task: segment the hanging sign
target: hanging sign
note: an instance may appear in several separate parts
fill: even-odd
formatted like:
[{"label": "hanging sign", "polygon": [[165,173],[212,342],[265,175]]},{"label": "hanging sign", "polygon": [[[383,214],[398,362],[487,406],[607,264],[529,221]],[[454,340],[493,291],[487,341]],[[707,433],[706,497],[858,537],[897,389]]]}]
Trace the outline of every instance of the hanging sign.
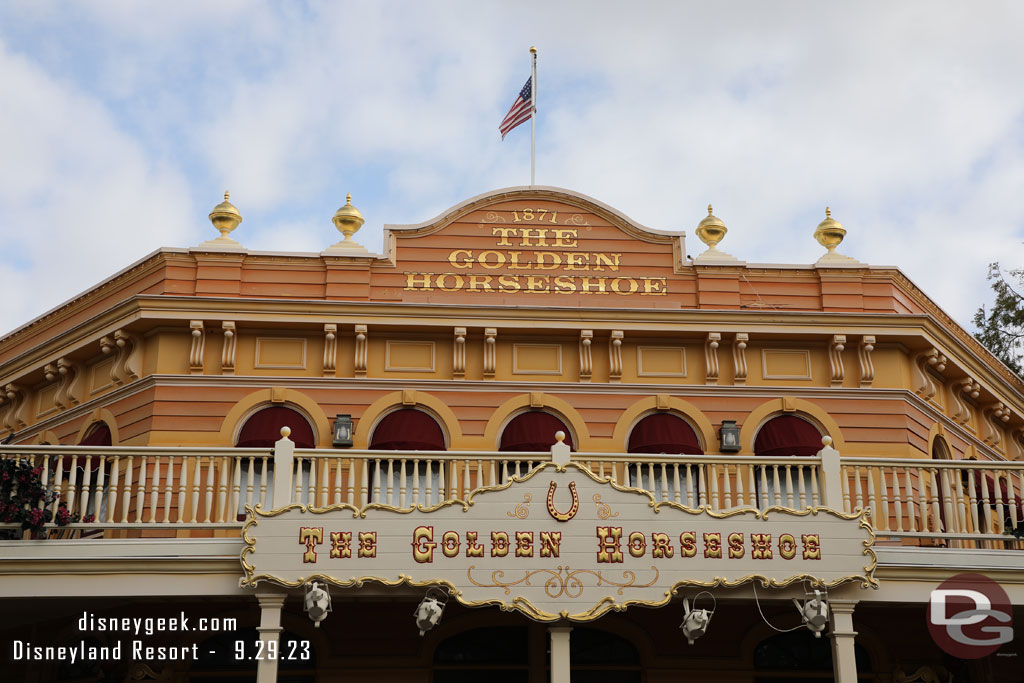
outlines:
[{"label": "hanging sign", "polygon": [[294,588],[314,579],[347,587],[373,581],[388,585],[446,585],[456,599],[468,606],[497,605],[545,622],[563,618],[584,622],[633,604],[656,606],[667,604],[676,590],[684,586],[733,586],[757,580],[764,586],[783,586],[805,580],[826,588],[849,582],[875,587],[873,533],[863,511],[851,516],[822,507],[796,511],[776,507],[761,511],[749,508],[721,512],[688,508],[673,502],[656,502],[649,492],[621,487],[577,464],[544,463],[520,479],[475,491],[464,501],[449,501],[430,508],[399,508],[373,503],[361,509],[345,504],[322,508],[294,505],[267,512],[251,509],[243,531],[243,587],[265,581]]}]

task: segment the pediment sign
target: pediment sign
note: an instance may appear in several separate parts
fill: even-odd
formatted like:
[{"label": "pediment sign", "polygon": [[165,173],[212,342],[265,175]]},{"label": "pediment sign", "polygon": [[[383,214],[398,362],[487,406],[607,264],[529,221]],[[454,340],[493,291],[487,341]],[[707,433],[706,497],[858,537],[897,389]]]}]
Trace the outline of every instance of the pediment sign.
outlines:
[{"label": "pediment sign", "polygon": [[552,188],[535,188],[489,193],[452,209],[446,215],[417,226],[388,226],[385,240],[397,271],[384,276],[404,301],[432,301],[442,297],[450,303],[456,295],[464,301],[481,300],[496,303],[528,297],[535,303],[582,306],[631,305],[650,307],[664,306],[683,290],[681,283],[672,279],[679,271],[685,251],[682,233],[654,230],[639,225],[609,207],[578,194]]},{"label": "pediment sign", "polygon": [[595,475],[583,465],[544,463],[524,476],[430,508],[371,504],[361,509],[345,504],[319,508],[297,504],[270,511],[248,508],[248,519],[243,529],[242,586],[255,586],[262,581],[294,588],[314,580],[345,587],[375,582],[387,585],[444,586],[466,606],[495,605],[506,611],[517,610],[534,619],[588,621],[632,605],[662,606],[682,587],[734,586],[752,582],[775,588],[805,581],[821,588],[856,582],[865,588],[875,586],[874,534],[863,511],[850,515],[824,508],[713,511],[657,501],[648,492],[623,487]]}]

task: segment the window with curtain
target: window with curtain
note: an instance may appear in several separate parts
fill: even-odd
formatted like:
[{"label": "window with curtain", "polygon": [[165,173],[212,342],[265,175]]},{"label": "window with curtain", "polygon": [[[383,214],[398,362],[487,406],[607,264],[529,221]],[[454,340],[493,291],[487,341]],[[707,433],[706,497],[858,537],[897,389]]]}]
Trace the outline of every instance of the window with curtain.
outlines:
[{"label": "window with curtain", "polygon": [[[382,458],[371,461],[368,482],[370,500],[402,507],[418,504],[431,505],[443,499],[443,490],[449,477],[442,476],[443,460],[409,453],[395,458]],[[393,451],[446,451],[445,433],[434,417],[424,411],[413,408],[403,408],[388,414],[375,426],[370,442],[370,450]]]},{"label": "window with curtain", "polygon": [[564,443],[573,448],[572,434],[562,420],[552,414],[540,411],[529,411],[516,416],[507,424],[502,433],[499,447],[499,451],[518,451],[549,452],[552,445],[556,443],[555,434],[559,430],[566,434]]},{"label": "window with curtain", "polygon": [[[794,415],[780,415],[769,420],[758,430],[754,443],[754,455],[774,458],[795,456],[800,457],[814,456],[822,448],[821,435],[817,427],[808,421]],[[768,465],[755,467],[755,488],[760,506],[765,507],[776,505],[799,509],[812,505],[812,466],[788,465]]]},{"label": "window with curtain", "polygon": [[[306,418],[296,410],[283,406],[268,406],[251,415],[242,426],[235,444],[237,448],[273,448],[276,442],[281,439],[281,428],[286,426],[292,429],[289,437],[299,449],[315,448],[316,440],[312,426]],[[261,502],[264,510],[272,508],[273,492],[273,456],[269,454],[265,456],[239,458],[239,490],[237,515],[240,520],[245,518],[245,505]],[[309,484],[310,466],[304,462],[301,472],[302,503],[305,503]]]},{"label": "window with curtain", "polygon": [[651,491],[660,499],[673,500],[695,507],[699,504],[699,467],[669,462],[665,459],[670,456],[703,454],[703,450],[692,426],[679,416],[669,413],[655,413],[645,417],[636,424],[630,433],[627,449],[629,453],[642,453],[666,456],[658,462],[634,463],[629,466],[629,485]]}]

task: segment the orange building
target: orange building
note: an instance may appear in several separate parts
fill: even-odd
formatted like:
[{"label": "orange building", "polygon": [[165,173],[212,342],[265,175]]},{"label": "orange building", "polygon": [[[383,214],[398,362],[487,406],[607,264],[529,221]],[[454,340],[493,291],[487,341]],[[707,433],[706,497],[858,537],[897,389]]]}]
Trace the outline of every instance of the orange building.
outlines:
[{"label": "orange building", "polygon": [[[0,340],[0,457],[30,464],[46,494],[37,505],[53,518],[63,508],[75,521],[26,532],[9,522],[0,550],[5,667],[16,680],[252,680],[288,680],[463,681],[485,676],[500,681],[605,681],[723,680],[946,681],[1024,680],[1018,639],[977,660],[948,655],[929,635],[927,611],[931,589],[959,573],[981,573],[1003,586],[1018,624],[1024,624],[1024,545],[1010,533],[1024,527],[1024,385],[896,268],[871,266],[836,252],[846,230],[828,214],[813,233],[826,251],[814,265],[752,264],[718,250],[727,228],[710,210],[695,230],[708,249],[690,260],[683,233],[649,229],[593,199],[559,188],[522,187],[481,194],[420,225],[386,227],[383,255],[369,253],[352,238],[364,221],[350,199],[333,218],[343,240],[319,253],[254,252],[229,237],[242,218],[227,198],[210,215],[221,236],[189,249],[161,249]],[[812,565],[751,580],[696,581],[685,566],[672,567],[665,600],[645,601],[598,617],[571,619],[497,600],[511,611],[466,606],[455,589],[440,623],[420,638],[411,618],[424,587],[328,577],[334,612],[316,629],[303,611],[303,590],[271,580],[243,587],[243,525],[254,513],[289,504],[411,510],[469,498],[473,489],[503,487],[554,457],[557,431],[575,463],[609,486],[647,491],[652,504],[722,516],[745,510],[826,508],[870,522],[870,549],[848,579],[827,582],[830,622],[823,639],[803,627],[793,604],[819,576]],[[130,635],[101,627],[114,620],[177,615],[229,627]],[[683,599],[706,591],[718,605],[706,634],[690,646],[679,630]],[[82,642],[95,655],[73,663],[56,649]],[[271,664],[252,655],[272,640],[283,650]]]}]

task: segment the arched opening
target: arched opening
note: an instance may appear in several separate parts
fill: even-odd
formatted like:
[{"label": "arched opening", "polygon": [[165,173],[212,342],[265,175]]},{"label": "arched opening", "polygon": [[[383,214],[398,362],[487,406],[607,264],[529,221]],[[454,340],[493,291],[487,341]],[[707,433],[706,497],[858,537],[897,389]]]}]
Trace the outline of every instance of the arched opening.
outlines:
[{"label": "arched opening", "polygon": [[[397,463],[392,459],[375,459],[369,462],[368,484],[370,501],[405,507],[417,504],[431,505],[444,499],[445,481],[451,479],[442,470],[445,462],[436,458],[412,456],[400,458]],[[383,417],[374,428],[370,441],[370,450],[395,451],[447,451],[444,432],[435,418],[424,411],[413,408],[404,408],[392,412]]]},{"label": "arched opening", "polygon": [[[315,448],[316,438],[309,420],[299,412],[286,406],[269,406],[259,410],[248,417],[239,431],[235,444],[235,448],[272,449],[277,441],[282,438],[281,427],[289,427],[291,431],[289,437],[299,449]],[[265,511],[272,508],[274,484],[272,451],[258,454],[243,455],[238,458],[239,486],[237,517],[238,521],[245,520],[245,506],[260,504]],[[300,470],[302,503],[307,502],[310,472],[309,462],[303,462]]]},{"label": "arched opening", "polygon": [[573,448],[573,442],[572,433],[561,419],[549,413],[537,410],[520,413],[510,421],[502,431],[499,447],[499,451],[548,452],[556,441],[555,432],[562,431],[565,435],[564,443]]},{"label": "arched opening", "polygon": [[571,672],[573,680],[585,681],[589,683],[638,683],[642,680],[640,655],[634,644],[619,635],[598,629],[576,626],[570,634],[570,646]]},{"label": "arched opening", "polygon": [[[761,641],[755,648],[754,657],[755,683],[774,683],[782,680],[791,681],[798,677],[801,682],[830,683],[834,680],[831,639],[827,637],[816,638],[809,630],[800,629],[795,631],[773,635]],[[854,643],[858,680],[875,681],[868,652],[858,643]]]},{"label": "arched opening", "polygon": [[[778,506],[800,509],[819,504],[814,497],[814,492],[817,487],[815,467],[808,465],[786,463],[755,466],[755,490],[761,507]],[[804,457],[815,456],[822,447],[822,435],[817,427],[809,421],[794,415],[779,415],[766,421],[757,432],[754,442],[754,455],[773,458]]]},{"label": "arched opening", "polygon": [[692,426],[682,418],[672,413],[660,412],[646,416],[637,423],[630,432],[627,449],[629,453],[660,455],[629,466],[629,485],[648,490],[663,499],[674,500],[695,508],[699,503],[699,467],[686,463],[673,462],[672,456],[685,455],[700,455],[704,452],[696,433]]},{"label": "arched opening", "polygon": [[[62,457],[60,465],[62,469],[60,499],[68,503],[68,512],[73,520],[77,517],[81,522],[105,521],[107,513],[110,482],[108,476],[110,469],[102,454],[85,453]],[[112,436],[110,427],[104,421],[97,421],[90,425],[77,446],[108,447],[112,446]],[[104,535],[102,530],[85,530],[80,533],[80,537],[96,537]]]}]

